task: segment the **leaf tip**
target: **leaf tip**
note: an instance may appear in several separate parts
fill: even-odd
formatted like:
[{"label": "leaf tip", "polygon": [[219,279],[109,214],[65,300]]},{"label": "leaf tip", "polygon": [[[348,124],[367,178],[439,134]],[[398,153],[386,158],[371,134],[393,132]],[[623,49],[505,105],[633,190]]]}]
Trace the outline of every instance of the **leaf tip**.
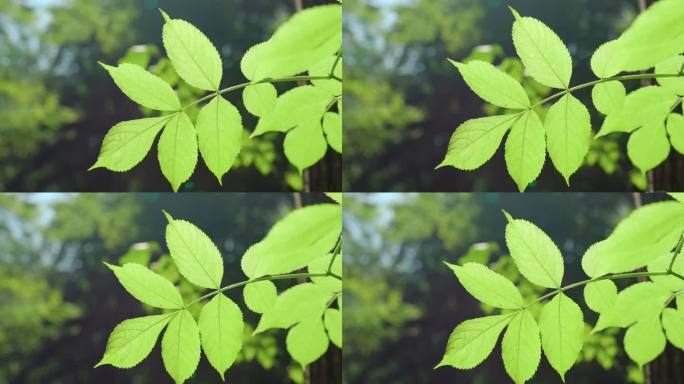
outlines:
[{"label": "leaf tip", "polygon": [[459,69],[466,64],[447,58],[448,61],[457,68]]},{"label": "leaf tip", "polygon": [[511,214],[504,209],[502,209],[502,211],[509,223],[514,221],[514,219]]},{"label": "leaf tip", "polygon": [[509,9],[513,15],[515,19],[515,20],[519,20],[521,18],[520,14],[511,6],[508,6]]},{"label": "leaf tip", "polygon": [[169,223],[172,223],[174,220],[172,216],[165,210],[162,210],[162,211],[166,218]]},{"label": "leaf tip", "polygon": [[165,21],[166,22],[172,21],[171,20],[171,18],[169,16],[163,9],[159,8],[159,10],[161,14]]}]

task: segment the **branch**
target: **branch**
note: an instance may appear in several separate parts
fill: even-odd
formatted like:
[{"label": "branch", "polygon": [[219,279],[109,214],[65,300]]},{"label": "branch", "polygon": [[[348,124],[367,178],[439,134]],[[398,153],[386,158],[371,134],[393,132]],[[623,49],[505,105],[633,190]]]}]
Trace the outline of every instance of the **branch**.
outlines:
[{"label": "branch", "polygon": [[341,235],[339,239],[338,239],[333,251],[333,255],[327,269],[327,273],[332,273],[331,269],[334,262],[336,258],[340,253],[341,251],[341,246],[342,238]]}]

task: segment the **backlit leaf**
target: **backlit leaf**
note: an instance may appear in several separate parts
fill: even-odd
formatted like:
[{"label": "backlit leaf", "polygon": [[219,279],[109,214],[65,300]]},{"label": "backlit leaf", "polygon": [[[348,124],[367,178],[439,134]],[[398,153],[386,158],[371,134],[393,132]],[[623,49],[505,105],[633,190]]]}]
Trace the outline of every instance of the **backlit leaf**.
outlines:
[{"label": "backlit leaf", "polygon": [[536,179],[542,170],[546,155],[545,130],[537,114],[532,110],[528,110],[514,123],[505,145],[505,156],[508,172],[516,183],[520,191],[524,191],[529,184]]},{"label": "backlit leaf", "polygon": [[626,96],[621,110],[609,114],[604,121],[599,132],[596,136],[597,138],[614,132],[631,132],[644,125],[664,121],[667,115],[669,114],[673,104],[677,99],[676,95],[670,91],[664,88],[656,86],[650,86],[637,89]]},{"label": "backlit leaf", "polygon": [[[677,55],[657,64],[655,67],[655,74],[678,74],[684,64],[684,56],[680,55]],[[656,80],[662,87],[670,90],[678,95],[684,95],[684,76],[680,75],[680,77],[658,77]]]},{"label": "backlit leaf", "polygon": [[586,108],[580,101],[570,94],[566,94],[547,111],[545,122],[547,144],[549,155],[555,167],[563,176],[568,186],[570,177],[581,166],[588,151],[591,139],[590,115]]},{"label": "backlit leaf", "polygon": [[621,110],[626,96],[626,90],[623,84],[618,81],[611,81],[597,84],[592,89],[592,100],[597,110],[605,115],[608,115]]},{"label": "backlit leaf", "polygon": [[182,183],[188,180],[194,171],[197,161],[198,150],[197,147],[197,134],[191,120],[185,112],[182,112],[173,116],[167,123],[160,137],[158,145],[158,158],[162,173],[170,183],[174,191],[177,191]]},{"label": "backlit leaf", "polygon": [[627,144],[627,153],[633,164],[643,172],[653,169],[663,162],[668,158],[670,151],[670,144],[667,137],[665,126],[663,121],[646,124],[631,134]]},{"label": "backlit leaf", "polygon": [[667,121],[667,132],[669,136],[672,146],[675,150],[681,154],[684,154],[684,117],[679,114],[673,113],[668,116]]},{"label": "backlit leaf", "polygon": [[251,85],[245,88],[243,92],[243,100],[245,108],[252,114],[256,116],[262,116],[274,109],[277,99],[277,89],[270,83],[261,83],[259,84]]},{"label": "backlit leaf", "polygon": [[163,111],[175,111],[180,109],[180,102],[178,97],[169,84],[160,78],[137,65],[125,63],[115,67],[110,66],[100,63],[107,70],[114,81],[117,85],[130,99],[143,106],[152,109]]},{"label": "backlit leaf", "polygon": [[311,318],[299,323],[289,330],[286,340],[287,349],[292,358],[303,366],[307,366],[322,356],[327,350],[329,345],[329,341],[325,331],[323,323],[320,318]]},{"label": "backlit leaf", "polygon": [[342,154],[343,143],[342,126],[342,118],[339,113],[328,112],[323,115],[323,130],[325,134],[328,143],[332,149],[341,154]]},{"label": "backlit leaf", "polygon": [[323,133],[320,117],[316,117],[301,123],[296,127],[287,133],[283,144],[284,152],[290,163],[296,167],[300,174],[307,168],[311,167],[323,158],[327,150],[327,143]]},{"label": "backlit leaf", "polygon": [[197,118],[197,134],[200,152],[205,163],[209,169],[217,178],[222,185],[221,178],[232,166],[241,148],[243,131],[241,115],[235,107],[221,96],[216,96],[205,106],[201,110]]},{"label": "backlit leaf", "polygon": [[662,325],[668,340],[675,346],[680,349],[684,350],[684,311],[671,308],[666,308],[662,314]]},{"label": "backlit leaf", "polygon": [[205,304],[199,316],[199,329],[201,337],[201,344],[209,362],[216,369],[223,381],[225,372],[233,363],[242,347],[244,323],[242,313],[239,308],[233,301],[226,297],[221,293],[217,293],[209,302]]},{"label": "backlit leaf", "polygon": [[190,377],[195,371],[200,358],[200,338],[198,326],[189,311],[183,310],[175,314],[164,334],[161,345],[161,352],[164,365],[167,371],[177,384],[182,383]]},{"label": "backlit leaf", "polygon": [[477,60],[471,61],[467,63],[461,63],[449,60],[459,71],[470,88],[474,92],[484,100],[492,104],[506,108],[517,109],[524,109],[529,107],[530,103],[528,95],[518,81],[511,76],[489,63]]},{"label": "backlit leaf", "polygon": [[184,304],[178,289],[168,280],[144,266],[133,263],[128,263],[121,267],[105,263],[114,273],[119,281],[130,294],[138,300],[153,307],[171,309],[182,308]]},{"label": "backlit leaf", "polygon": [[262,316],[255,331],[255,334],[273,328],[288,328],[297,323],[304,320],[322,316],[330,295],[312,283],[305,283],[296,285],[286,290],[277,297],[272,307],[265,311]]},{"label": "backlit leaf", "polygon": [[275,285],[271,281],[265,280],[252,283],[246,285],[243,291],[244,301],[248,308],[257,313],[263,313],[272,307],[277,297],[277,290]]},{"label": "backlit leaf", "polygon": [[617,287],[613,281],[609,280],[602,280],[588,283],[584,289],[584,296],[587,306],[595,312],[603,312],[609,309],[614,305],[617,298]]},{"label": "backlit leaf", "polygon": [[458,325],[451,334],[449,338],[445,354],[442,360],[435,368],[448,365],[461,369],[469,369],[475,367],[488,357],[494,347],[501,332],[506,325],[512,320],[512,316],[510,315],[496,315],[467,320]]},{"label": "backlit leaf", "polygon": [[657,315],[640,321],[628,328],[624,337],[624,343],[625,351],[630,358],[637,363],[640,367],[653,360],[664,351],[666,344],[666,339]]},{"label": "backlit leaf", "polygon": [[[342,277],[343,270],[342,265],[342,254],[337,255],[331,266],[330,262],[333,256],[332,254],[329,254],[315,259],[308,264],[307,269],[309,273],[316,274],[326,273],[329,265],[331,268],[331,272],[340,277]],[[323,289],[328,290],[331,292],[342,292],[342,281],[335,277],[312,277],[311,280],[318,286]]]},{"label": "backlit leaf", "polygon": [[95,367],[102,365],[109,364],[119,368],[130,368],[136,365],[146,357],[153,348],[159,335],[162,330],[171,319],[173,315],[167,314],[161,315],[154,315],[129,319],[125,320],[116,326],[109,337],[105,353],[102,359]]},{"label": "backlit leaf", "polygon": [[559,374],[564,382],[565,374],[572,366],[578,358],[583,345],[584,329],[584,323],[582,311],[574,301],[562,293],[559,293],[543,307],[539,320],[539,324],[544,352],[550,364]]},{"label": "backlit leaf", "polygon": [[446,265],[453,270],[459,281],[468,292],[478,300],[488,305],[498,308],[516,309],[520,308],[524,305],[523,300],[519,292],[512,282],[505,277],[493,271],[484,265],[476,263],[467,263],[462,266],[451,264],[445,262]]},{"label": "backlit leaf", "polygon": [[308,122],[314,119],[322,117],[332,97],[313,86],[300,86],[284,93],[278,98],[274,108],[269,112],[263,115],[259,121],[254,132],[252,134],[252,138],[267,132],[285,132],[304,122]]},{"label": "backlit leaf", "polygon": [[513,317],[504,335],[502,343],[502,355],[505,368],[507,372],[515,383],[524,383],[532,377],[537,369],[541,357],[540,330],[530,311],[522,310]]},{"label": "backlit leaf", "polygon": [[324,312],[324,324],[327,331],[330,339],[334,344],[340,348],[344,347],[343,346],[343,339],[342,314],[341,310],[330,308]]}]

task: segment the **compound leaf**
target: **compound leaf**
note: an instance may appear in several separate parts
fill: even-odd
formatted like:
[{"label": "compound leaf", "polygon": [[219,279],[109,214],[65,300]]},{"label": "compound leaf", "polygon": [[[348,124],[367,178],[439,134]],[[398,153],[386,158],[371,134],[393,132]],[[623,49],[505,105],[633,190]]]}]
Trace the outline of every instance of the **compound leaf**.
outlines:
[{"label": "compound leaf", "polygon": [[507,246],[512,257],[521,274],[532,283],[546,288],[560,288],[564,272],[563,260],[560,251],[554,242],[539,228],[530,222],[519,219],[514,219],[506,213],[507,218],[509,222],[506,227],[505,234]]},{"label": "compound leaf", "polygon": [[[670,58],[660,63],[655,66],[655,74],[678,74],[684,64],[684,56],[678,55]],[[680,73],[680,77],[660,77],[656,78],[657,81],[662,87],[670,90],[678,95],[684,95],[684,78]]]},{"label": "compound leaf", "polygon": [[311,282],[310,283],[299,284],[286,290],[277,297],[272,307],[266,310],[262,316],[255,331],[256,334],[272,328],[287,328],[306,319],[314,318],[322,316],[330,295]]},{"label": "compound leaf", "polygon": [[198,327],[190,311],[184,310],[175,314],[164,334],[161,345],[161,352],[164,365],[167,371],[177,384],[182,383],[190,377],[196,369],[200,358],[200,337]]},{"label": "compound leaf", "polygon": [[241,262],[242,269],[248,277],[255,278],[266,275],[270,275],[290,272],[306,266],[314,259],[330,253],[335,245],[342,231],[342,207],[337,204],[321,204],[309,206],[292,211],[272,227],[264,239],[250,247],[243,256]]},{"label": "compound leaf", "polygon": [[168,221],[166,229],[166,242],[170,253],[180,273],[190,282],[200,287],[219,289],[223,274],[223,262],[219,250],[207,235],[193,224],[186,221],[173,219],[168,213],[164,212]]},{"label": "compound leaf", "polygon": [[108,72],[117,85],[130,99],[143,106],[151,109],[163,111],[175,111],[180,109],[180,102],[178,97],[169,84],[160,78],[137,65],[126,63],[121,64],[117,67],[110,66],[100,63]]},{"label": "compound leaf", "polygon": [[232,104],[221,96],[216,96],[205,106],[200,111],[197,118],[197,134],[200,152],[205,163],[209,169],[217,178],[220,185],[222,177],[232,166],[240,151],[243,131],[242,120],[240,113]]},{"label": "compound leaf", "polygon": [[652,282],[642,282],[630,286],[626,288],[618,294],[614,306],[606,311],[602,312],[593,331],[594,333],[609,327],[626,327],[638,321],[658,316],[662,310],[665,303],[670,298],[670,292],[663,288]]},{"label": "compound leaf", "polygon": [[529,17],[521,17],[514,12],[516,19],[513,25],[512,36],[516,51],[530,76],[540,83],[550,87],[563,89],[568,87],[572,72],[572,60],[566,47],[559,37],[547,26],[539,20]]},{"label": "compound leaf", "polygon": [[628,328],[624,337],[624,345],[626,354],[641,367],[654,359],[663,352],[666,346],[666,339],[657,316],[653,316],[640,321]]},{"label": "compound leaf", "polygon": [[684,154],[684,117],[680,114],[673,113],[668,116],[666,126],[667,124],[667,132],[669,136],[672,146],[675,150],[681,154]]},{"label": "compound leaf", "polygon": [[644,173],[656,167],[668,158],[670,151],[670,144],[667,137],[665,126],[663,121],[646,124],[631,134],[627,144],[627,153],[632,163]]},{"label": "compound leaf", "polygon": [[184,20],[174,19],[165,21],[162,34],[164,46],[177,74],[186,82],[192,86],[203,90],[214,91],[219,89],[223,71],[221,59],[217,50],[208,38],[193,25]]},{"label": "compound leaf", "polygon": [[437,168],[450,165],[463,170],[472,170],[478,168],[491,158],[494,154],[499,146],[504,135],[514,123],[520,119],[521,114],[512,114],[510,115],[492,116],[468,120],[459,126],[451,137],[448,150],[444,160]]},{"label": "compound leaf", "polygon": [[334,344],[340,348],[344,347],[343,346],[343,339],[342,314],[341,310],[330,308],[324,312],[324,324],[327,331],[330,339]]},{"label": "compound leaf", "polygon": [[191,120],[184,111],[173,116],[167,123],[160,137],[158,145],[158,158],[162,173],[170,183],[174,191],[178,190],[181,184],[189,179],[195,169],[198,151],[197,146],[197,134]]},{"label": "compound leaf", "polygon": [[303,122],[287,133],[283,143],[284,152],[290,163],[296,167],[300,174],[307,168],[311,167],[323,158],[327,150],[327,143],[323,133],[320,117],[316,117]]},{"label": "compound leaf", "polygon": [[[343,75],[342,67],[343,63],[343,59],[340,57],[338,61],[337,56],[329,56],[310,68],[308,71],[310,76],[329,76],[336,61],[338,62],[333,73],[336,77],[342,79]],[[311,80],[311,83],[316,87],[328,93],[333,96],[338,96],[342,94],[342,82],[335,79],[323,80]]]},{"label": "compound leaf", "polygon": [[320,317],[303,320],[289,330],[286,340],[286,346],[288,351],[295,361],[299,363],[304,367],[315,361],[325,353],[329,345],[329,341],[322,321]]},{"label": "compound leaf", "polygon": [[[650,280],[664,288],[674,292],[681,290],[684,290],[684,281],[678,277],[673,275],[665,275],[661,276],[653,275],[649,276]],[[657,258],[648,264],[648,271],[654,273],[667,271],[671,263],[674,256],[673,253],[667,253]],[[684,257],[681,256],[677,257],[672,265],[672,271],[682,275],[684,275]]]},{"label": "compound leaf", "polygon": [[[319,274],[326,273],[329,265],[331,266],[331,272],[338,276],[342,277],[343,270],[342,265],[342,255],[338,254],[333,261],[332,265],[330,265],[333,255],[334,254],[329,254],[322,257],[316,258],[309,263],[307,267],[308,272],[314,274]],[[316,285],[325,290],[332,292],[342,292],[342,281],[335,277],[312,277],[311,279]]]},{"label": "compound leaf", "polygon": [[609,280],[599,280],[587,284],[584,289],[584,298],[587,306],[595,312],[600,313],[610,309],[615,303],[617,296],[617,287],[613,281]]},{"label": "compound leaf", "polygon": [[124,172],[129,170],[139,163],[150,150],[156,136],[168,121],[177,115],[170,115],[154,118],[147,118],[121,122],[117,124],[108,132],[103,141],[101,151],[97,160],[90,170],[103,167],[116,172]]},{"label": "compound leaf", "polygon": [[631,132],[640,127],[646,124],[652,124],[656,122],[664,121],[671,110],[672,106],[677,100],[677,96],[670,91],[662,87],[654,86],[650,86],[637,89],[626,96],[621,110],[609,114],[604,121],[599,132],[596,136],[597,138],[614,132]]},{"label": "compound leaf", "polygon": [[328,143],[332,149],[341,154],[342,154],[343,143],[342,126],[342,118],[340,114],[331,112],[326,112],[323,117],[323,129]]},{"label": "compound leaf", "polygon": [[128,292],[138,300],[144,303],[157,308],[172,309],[182,308],[184,304],[178,289],[168,280],[144,266],[133,263],[128,263],[121,267],[105,263],[114,273],[119,281]]},{"label": "compound leaf", "polygon": [[570,94],[566,94],[548,110],[546,115],[545,126],[549,156],[557,170],[562,174],[568,186],[570,177],[582,164],[589,149],[592,134],[589,113],[586,108],[580,101]]},{"label": "compound leaf", "polygon": [[257,124],[256,128],[251,136],[255,137],[267,132],[285,132],[302,123],[321,117],[324,113],[332,97],[312,85],[297,87],[284,93],[278,98],[274,108],[269,112],[263,115]]},{"label": "compound leaf", "polygon": [[597,110],[605,115],[609,115],[613,113],[618,112],[622,109],[626,95],[626,90],[623,84],[618,81],[611,81],[597,84],[592,89],[592,100]]},{"label": "compound leaf", "polygon": [[244,301],[248,308],[257,313],[263,313],[273,306],[278,295],[276,287],[271,281],[266,280],[262,281],[259,281],[247,284],[243,290]]},{"label": "compound leaf", "polygon": [[242,346],[244,325],[242,312],[234,302],[221,293],[217,293],[202,309],[199,316],[199,329],[201,337],[201,344],[209,362],[216,369],[223,381],[225,372],[235,361]]},{"label": "compound leaf", "polygon": [[536,112],[532,110],[528,110],[514,123],[505,145],[505,156],[508,172],[516,183],[520,191],[524,191],[528,184],[535,180],[542,170],[546,155],[546,150],[545,133],[544,128]]},{"label": "compound leaf", "polygon": [[544,352],[550,364],[559,374],[564,382],[565,374],[572,366],[578,358],[583,345],[584,329],[584,323],[582,311],[578,305],[571,299],[562,293],[558,293],[551,301],[544,305],[540,315],[539,324]]},{"label": "compound leaf", "polygon": [[105,353],[102,359],[95,367],[106,364],[112,365],[118,368],[130,368],[136,365],[144,359],[151,351],[155,344],[158,337],[162,330],[171,319],[173,315],[167,314],[161,315],[154,315],[129,319],[125,320],[116,326],[109,337]]},{"label": "compound leaf", "polygon": [[494,105],[506,108],[517,109],[525,109],[529,107],[530,103],[528,95],[518,81],[511,76],[487,62],[476,60],[465,63],[461,63],[454,61],[448,60],[457,68],[472,91],[484,100]]},{"label": "compound leaf", "polygon": [[680,349],[684,350],[684,311],[671,308],[665,308],[662,314],[662,325],[668,340],[675,346]]},{"label": "compound leaf", "polygon": [[243,92],[243,102],[246,109],[252,114],[256,116],[263,116],[274,109],[277,99],[277,89],[270,83],[260,83],[246,87]]},{"label": "compound leaf", "polygon": [[522,310],[513,317],[504,335],[502,343],[502,357],[506,371],[515,383],[524,383],[532,377],[537,369],[540,359],[541,354],[540,335],[540,330],[532,314],[527,310]]},{"label": "compound leaf", "polygon": [[468,292],[479,301],[486,304],[497,308],[514,309],[518,309],[524,306],[523,300],[519,292],[512,282],[505,277],[493,271],[484,265],[477,263],[467,263],[462,266],[451,264],[445,262],[446,265],[453,270],[459,281]]},{"label": "compound leaf", "polygon": [[445,354],[441,361],[435,368],[448,365],[461,369],[469,369],[474,367],[481,363],[491,353],[502,330],[512,320],[512,315],[496,315],[467,320],[458,325],[451,334],[449,338]]}]

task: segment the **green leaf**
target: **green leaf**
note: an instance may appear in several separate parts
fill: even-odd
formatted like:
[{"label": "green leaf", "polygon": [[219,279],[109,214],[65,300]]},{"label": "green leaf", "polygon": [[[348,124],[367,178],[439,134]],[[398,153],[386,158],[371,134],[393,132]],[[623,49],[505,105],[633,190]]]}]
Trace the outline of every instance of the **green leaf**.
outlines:
[{"label": "green leaf", "polygon": [[668,340],[675,346],[680,349],[684,350],[684,311],[666,307],[662,314],[662,325]]},{"label": "green leaf", "polygon": [[583,345],[584,331],[584,323],[582,311],[574,301],[562,293],[558,293],[551,301],[544,305],[539,318],[539,324],[544,352],[550,364],[559,374],[565,382],[565,374],[572,366],[578,358]]},{"label": "green leaf", "polygon": [[218,372],[222,380],[225,380],[224,376],[225,372],[233,363],[236,359],[242,347],[244,326],[242,313],[239,308],[233,301],[226,297],[222,293],[218,293],[203,307],[199,316],[199,329],[201,337],[201,344],[209,362]]},{"label": "green leaf", "polygon": [[493,156],[499,146],[504,135],[514,123],[520,119],[521,114],[514,114],[510,115],[492,116],[468,120],[459,126],[451,137],[448,150],[445,158],[437,168],[450,165],[463,170],[472,170],[480,167]]},{"label": "green leaf", "polygon": [[667,137],[665,126],[663,121],[646,124],[631,134],[627,144],[627,153],[632,163],[644,173],[656,167],[668,158],[670,151],[670,144]]},{"label": "green leaf", "polygon": [[600,313],[610,309],[614,305],[617,298],[617,287],[613,281],[609,280],[600,280],[587,284],[584,289],[584,296],[587,306],[594,311]]},{"label": "green leaf", "polygon": [[609,327],[619,327],[624,328],[638,321],[658,316],[662,310],[665,303],[670,298],[670,292],[663,288],[652,282],[642,282],[630,286],[626,288],[618,294],[614,306],[606,311],[602,312],[593,331],[594,333]]},{"label": "green leaf", "polygon": [[677,241],[684,228],[684,205],[674,201],[667,201],[647,205],[634,211],[619,223],[613,232],[608,238],[593,245],[586,251],[582,259],[582,268],[589,277],[598,277],[610,273],[619,273],[632,271],[645,266],[653,260],[670,251]]},{"label": "green leaf", "polygon": [[669,113],[673,104],[677,99],[676,95],[664,88],[655,86],[650,86],[637,89],[626,96],[621,110],[609,114],[604,121],[599,132],[596,136],[597,138],[615,132],[631,132],[644,125],[664,121]]},{"label": "green leaf", "polygon": [[296,167],[300,174],[307,168],[311,167],[323,158],[327,150],[327,143],[323,133],[320,116],[301,123],[296,127],[287,133],[284,142],[284,152],[290,163]]},{"label": "green leaf", "polygon": [[[311,279],[316,285],[325,290],[332,292],[342,292],[342,281],[334,277],[312,277]],[[309,263],[307,269],[309,273],[326,273],[333,255],[329,254],[322,257],[316,258]],[[338,276],[342,277],[343,270],[342,265],[342,253],[336,256],[331,268],[331,272]]]},{"label": "green leaf", "polygon": [[502,357],[506,371],[515,383],[524,383],[532,377],[537,369],[541,355],[540,334],[540,330],[530,311],[522,310],[515,315],[512,319],[503,338],[502,345]]},{"label": "green leaf", "polygon": [[618,81],[611,81],[597,84],[592,89],[592,98],[594,105],[598,111],[606,115],[621,111],[626,95],[626,90],[623,84]]},{"label": "green leaf", "polygon": [[627,329],[624,339],[624,345],[626,354],[641,367],[654,359],[663,352],[666,346],[666,339],[657,316],[655,316],[640,321]]},{"label": "green leaf", "polygon": [[589,113],[586,108],[580,101],[570,94],[566,94],[548,110],[546,115],[545,126],[549,156],[557,170],[562,174],[568,186],[570,177],[582,164],[589,150],[592,132]]},{"label": "green leaf", "polygon": [[[684,64],[684,56],[680,55],[677,55],[657,64],[655,67],[655,74],[679,74]],[[655,79],[662,87],[670,90],[678,95],[684,95],[684,75],[679,77],[660,77]]]},{"label": "green leaf", "polygon": [[325,195],[332,200],[339,204],[342,204],[343,198],[343,194],[340,192],[326,192]]},{"label": "green leaf", "polygon": [[164,212],[168,221],[166,229],[166,242],[170,253],[180,273],[190,282],[200,287],[220,289],[223,273],[223,262],[219,250],[207,235],[193,224],[183,220],[175,220],[168,213]]},{"label": "green leaf", "polygon": [[243,290],[244,301],[248,308],[257,313],[262,313],[272,308],[278,295],[276,287],[271,281],[266,280],[247,284]]},{"label": "green leaf", "polygon": [[327,331],[330,339],[334,344],[340,348],[344,347],[343,346],[343,331],[342,314],[341,310],[330,308],[324,312],[324,324]]},{"label": "green leaf", "polygon": [[197,161],[197,137],[195,129],[189,117],[184,111],[179,114],[175,114],[168,122],[160,137],[158,145],[158,158],[162,173],[170,183],[174,191],[177,191],[182,183],[188,180],[194,171]]},{"label": "green leaf", "polygon": [[305,267],[314,259],[330,253],[335,245],[342,231],[342,207],[337,204],[320,204],[309,206],[292,211],[274,225],[263,240],[249,248],[242,257],[241,263],[242,269],[248,277],[255,278],[266,275],[286,273]]},{"label": "green leaf", "polygon": [[330,112],[326,112],[323,117],[323,129],[328,143],[332,149],[341,154],[343,153],[342,120],[341,114]]},{"label": "green leaf", "polygon": [[[329,76],[334,64],[337,59],[337,56],[329,56],[310,68],[308,71],[310,76]],[[335,79],[328,80],[312,80],[311,83],[316,87],[334,96],[342,95],[342,82]],[[343,75],[342,67],[344,59],[340,58],[335,68],[334,75],[341,79]]]},{"label": "green leaf", "polygon": [[220,184],[223,175],[231,168],[241,149],[243,129],[241,116],[239,112],[231,103],[220,96],[216,96],[205,106],[201,110],[197,118],[197,134],[200,152],[208,168],[217,178]]},{"label": "green leaf", "polygon": [[189,311],[184,310],[179,312],[174,316],[164,334],[161,345],[161,352],[164,365],[167,371],[177,384],[182,383],[190,377],[195,371],[200,358],[200,338],[198,326]]},{"label": "green leaf", "polygon": [[312,283],[299,284],[286,290],[277,297],[272,307],[265,311],[262,316],[254,333],[256,334],[272,328],[287,328],[301,321],[308,319],[322,316],[330,295]]},{"label": "green leaf", "polygon": [[311,7],[297,13],[286,22],[282,24],[268,41],[252,47],[243,57],[241,64],[242,71],[246,78],[254,81],[270,77],[279,77],[295,75],[306,71],[324,59],[336,54],[342,45],[342,7],[338,5],[325,5],[323,6]]},{"label": "green leaf", "polygon": [[470,294],[478,300],[486,304],[497,308],[514,309],[518,309],[524,306],[523,300],[519,292],[512,282],[505,277],[478,263],[467,263],[462,266],[451,264],[445,262],[446,265],[453,270],[459,281]]},{"label": "green leaf", "polygon": [[445,354],[441,361],[435,368],[448,365],[461,369],[469,369],[474,367],[481,363],[491,353],[502,330],[512,319],[512,315],[496,315],[467,320],[458,325],[451,334],[449,338]]},{"label": "green leaf", "polygon": [[534,284],[549,288],[560,288],[564,272],[563,260],[560,251],[554,242],[539,228],[530,222],[519,219],[514,219],[506,213],[509,222],[506,227],[505,236],[508,249],[520,272],[525,278]]},{"label": "green leaf", "polygon": [[243,100],[245,108],[252,114],[256,116],[262,116],[268,113],[274,109],[278,97],[276,88],[270,83],[261,83],[259,84],[251,85],[245,88],[243,92]]},{"label": "green leaf", "polygon": [[620,55],[621,51],[620,50],[618,40],[611,40],[599,46],[592,56],[590,64],[592,70],[597,77],[602,78],[609,78],[617,74],[622,71],[623,60],[624,58]]},{"label": "green leaf", "polygon": [[546,150],[545,133],[544,128],[536,112],[532,110],[528,110],[514,123],[505,145],[505,156],[508,172],[516,183],[520,191],[524,191],[528,184],[535,180],[540,173],[544,163],[546,155]]},{"label": "green leaf", "polygon": [[547,26],[539,20],[529,17],[518,17],[513,25],[512,35],[515,48],[529,75],[540,83],[550,87],[563,89],[568,87],[572,72],[572,60],[566,47],[559,37]]},{"label": "green leaf", "polygon": [[508,74],[489,63],[482,61],[476,60],[464,63],[449,60],[460,72],[464,80],[470,88],[475,93],[484,100],[494,105],[506,108],[515,109],[525,109],[531,106],[528,95],[518,81]]},{"label": "green leaf", "polygon": [[681,154],[684,154],[684,116],[679,114],[673,113],[668,116],[667,121],[667,132],[670,138],[670,141],[674,149]]},{"label": "green leaf", "polygon": [[680,202],[684,202],[684,193],[680,193],[682,192],[678,193],[668,193],[668,195],[672,197],[674,199]]},{"label": "green leaf", "polygon": [[89,170],[100,168],[106,168],[112,171],[119,172],[124,172],[129,170],[142,161],[145,156],[150,150],[156,136],[166,123],[176,115],[176,114],[154,118],[147,118],[121,122],[116,125],[108,132],[103,141],[100,154],[96,162]]},{"label": "green leaf", "polygon": [[323,92],[315,87],[309,85],[297,87],[282,94],[278,99],[273,110],[263,115],[257,124],[256,128],[251,136],[255,137],[267,132],[285,132],[300,124],[322,117],[332,97]]},{"label": "green leaf", "polygon": [[128,292],[138,300],[144,303],[157,308],[172,309],[182,308],[184,304],[178,289],[168,280],[144,266],[133,263],[129,263],[121,267],[105,263],[105,265],[113,271],[119,281]]},{"label": "green leaf", "polygon": [[136,365],[144,359],[152,350],[160,333],[173,316],[169,314],[162,314],[135,318],[125,320],[116,326],[109,337],[105,353],[102,359],[95,367],[107,364],[113,365],[118,368],[130,368]]},{"label": "green leaf", "polygon": [[[684,280],[683,280],[676,276],[671,275],[669,276],[649,276],[650,280],[664,288],[673,292],[681,290],[684,290]],[[648,272],[664,272],[668,270],[673,257],[673,253],[668,253],[657,258],[648,264]],[[675,260],[672,266],[672,271],[673,271],[684,276],[684,258],[680,255]]]},{"label": "green leaf", "polygon": [[223,71],[221,59],[217,50],[208,38],[194,26],[186,21],[178,19],[172,19],[165,23],[162,34],[164,46],[177,74],[187,83],[192,86],[203,90],[214,91],[219,89]]},{"label": "green leaf", "polygon": [[112,78],[117,85],[130,99],[143,106],[151,109],[163,111],[175,111],[180,109],[180,102],[176,94],[169,84],[160,78],[137,65],[125,63],[115,67],[110,66],[100,63],[109,73]]},{"label": "green leaf", "polygon": [[684,51],[684,26],[681,22],[684,17],[684,8],[679,0],[664,0],[653,3],[645,12],[640,14],[632,24],[617,41],[616,54],[620,56],[617,60],[621,64],[620,69],[626,71],[636,71],[648,69],[665,60]]},{"label": "green leaf", "polygon": [[325,353],[329,345],[329,341],[324,328],[323,323],[320,318],[310,318],[294,326],[288,333],[286,340],[286,346],[289,353],[294,359],[304,367],[315,361]]}]

